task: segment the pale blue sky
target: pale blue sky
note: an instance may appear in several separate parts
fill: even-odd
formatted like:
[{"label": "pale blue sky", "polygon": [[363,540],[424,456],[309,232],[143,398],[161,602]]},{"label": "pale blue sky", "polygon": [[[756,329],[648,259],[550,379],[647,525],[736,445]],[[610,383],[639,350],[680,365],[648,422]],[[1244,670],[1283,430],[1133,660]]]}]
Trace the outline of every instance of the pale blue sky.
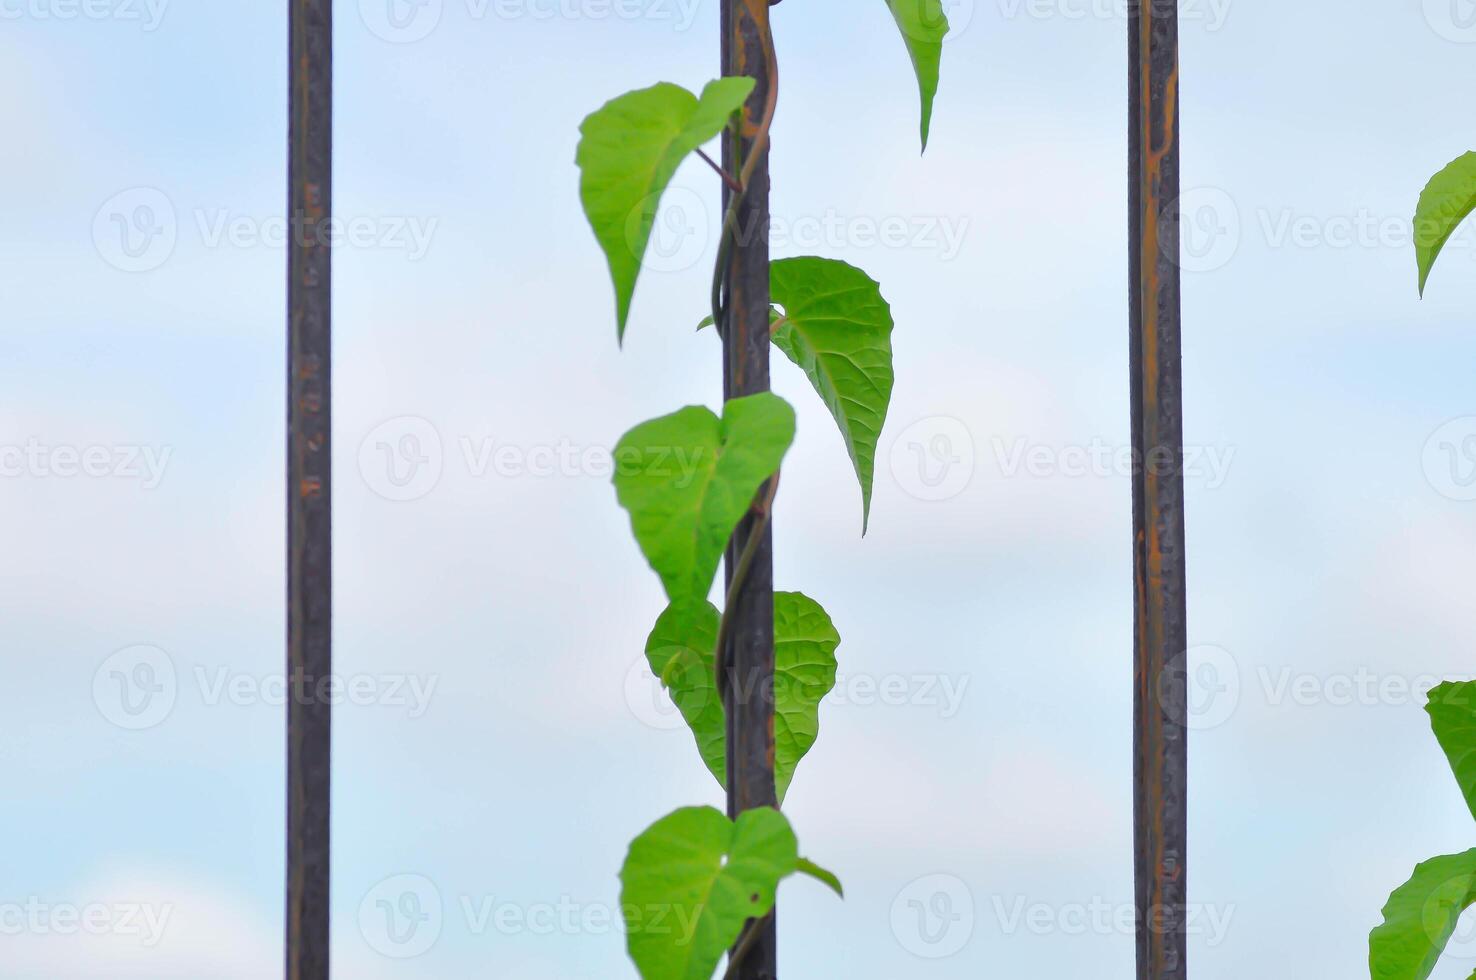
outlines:
[{"label": "pale blue sky", "polygon": [[[338,664],[376,703],[343,705],[336,730],[335,954],[341,978],[632,977],[618,932],[603,926],[628,838],[675,806],[719,802],[718,788],[635,669],[661,601],[597,460],[629,425],[720,393],[714,338],[691,331],[706,302],[707,238],[716,181],[698,164],[680,171],[665,220],[669,249],[640,285],[624,352],[616,348],[609,282],[578,206],[573,156],[579,119],[613,95],[663,79],[698,88],[716,66],[716,0],[427,0],[341,1],[338,16],[337,211],[363,234],[336,254]],[[958,0],[928,156],[916,154],[916,88],[884,5],[791,0],[775,10],[784,86],[774,152],[774,209],[789,233],[775,253],[844,257],[879,278],[896,316],[897,385],[865,541],[852,474],[833,425],[795,370],[779,365],[774,383],[801,413],[778,510],[777,582],[823,601],[842,635],[843,692],[823,709],[821,742],[801,767],[787,805],[807,851],[846,879],[846,903],[804,883],[785,886],[781,952],[788,976],[864,980],[1130,976],[1132,933],[1113,924],[1131,904],[1129,484],[1112,457],[1127,442],[1125,23],[1110,0]],[[0,756],[7,782],[0,824],[0,978],[263,978],[281,969],[282,713],[270,683],[282,660],[283,252],[273,233],[285,196],[285,6],[244,0],[97,0],[74,18],[67,0],[0,0],[0,527]],[[1193,204],[1185,287],[1186,438],[1204,463],[1189,479],[1190,631],[1204,688],[1191,768],[1196,978],[1359,976],[1382,901],[1420,859],[1476,845],[1476,834],[1409,685],[1476,673],[1476,506],[1442,446],[1476,434],[1476,235],[1461,236],[1418,302],[1407,220],[1426,177],[1476,141],[1467,113],[1476,49],[1466,0],[1185,0],[1183,176]],[[377,900],[440,899],[436,933],[387,933]],[[160,717],[128,715],[115,683],[173,678]],[[435,466],[397,486],[377,454],[379,443],[417,446]],[[923,480],[913,450],[942,436],[954,468]],[[103,935],[65,934],[56,911],[98,909]],[[1470,975],[1476,942],[1463,937],[1440,980]],[[871,241],[868,227],[906,227],[901,244]]]}]

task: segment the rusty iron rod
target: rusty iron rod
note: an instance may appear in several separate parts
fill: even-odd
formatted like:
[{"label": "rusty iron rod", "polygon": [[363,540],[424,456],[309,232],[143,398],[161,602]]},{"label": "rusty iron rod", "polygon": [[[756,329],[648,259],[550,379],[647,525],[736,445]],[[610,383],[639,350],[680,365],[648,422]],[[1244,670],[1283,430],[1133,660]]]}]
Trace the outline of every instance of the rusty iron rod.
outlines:
[{"label": "rusty iron rod", "polygon": [[330,806],[331,706],[319,687],[332,672],[331,429],[331,253],[325,227],[331,212],[332,160],[332,0],[289,0],[290,95],[289,102],[289,226],[292,230],[288,261],[288,436],[287,457],[288,585],[287,826],[286,980],[329,980]]},{"label": "rusty iron rod", "polygon": [[[749,182],[737,210],[735,236],[724,273],[724,397],[731,400],[770,389],[769,185],[768,148],[758,137],[774,78],[767,52],[768,0],[721,0],[723,76],[751,75],[758,83],[743,112],[737,138],[724,139],[723,168],[731,175],[751,167]],[[727,733],[728,810],[731,817],[753,808],[777,805],[774,771],[774,675],[772,524],[753,509],[738,526],[727,552],[725,579],[730,587],[735,567],[753,535],[759,536],[735,599],[725,661],[728,670],[724,693]],[[737,956],[736,977],[740,980],[775,980],[778,937],[773,914],[752,928],[757,930]],[[735,190],[724,186],[725,212]],[[767,485],[757,494],[759,502],[767,497]]]},{"label": "rusty iron rod", "polygon": [[1186,976],[1187,724],[1188,720],[1185,544],[1178,197],[1180,193],[1178,20],[1176,0],[1134,0],[1130,4],[1130,227],[1132,426],[1135,455],[1133,498],[1135,566],[1135,864],[1137,920],[1137,975],[1140,980],[1184,980]]}]

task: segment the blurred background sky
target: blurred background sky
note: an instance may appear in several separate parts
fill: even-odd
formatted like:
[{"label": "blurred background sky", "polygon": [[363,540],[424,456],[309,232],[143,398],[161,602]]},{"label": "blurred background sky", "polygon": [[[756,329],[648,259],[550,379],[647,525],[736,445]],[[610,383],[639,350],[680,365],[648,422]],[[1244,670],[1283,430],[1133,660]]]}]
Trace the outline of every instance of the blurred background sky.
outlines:
[{"label": "blurred background sky", "polygon": [[[664,602],[615,502],[601,454],[633,423],[721,396],[715,338],[691,329],[705,309],[718,187],[699,162],[678,174],[620,352],[608,275],[577,203],[576,126],[608,97],[664,79],[696,88],[716,74],[717,0],[343,0],[337,6],[337,209],[352,238],[336,252],[337,665],[350,687],[335,728],[335,971],[345,979],[632,977],[612,915],[626,842],[673,807],[721,800],[689,737],[643,673],[643,638]],[[788,801],[805,850],[845,878],[846,903],[805,882],[784,886],[781,957],[789,977],[855,979],[1128,976],[1132,973],[1130,566],[1126,285],[1126,19],[1114,0],[954,0],[932,146],[918,157],[916,83],[884,4],[790,0],[774,11],[784,86],[774,143],[776,254],[843,257],[879,279],[896,315],[896,394],[881,445],[870,536],[838,432],[798,371],[776,360],[775,384],[800,410],[777,513],[777,583],[821,600],[841,630],[841,681]],[[285,5],[254,0],[0,0],[0,730],[0,977],[258,980],[280,974],[282,933]],[[1422,712],[1422,688],[1476,671],[1476,232],[1456,238],[1419,303],[1408,221],[1428,175],[1476,143],[1467,107],[1476,63],[1476,6],[1469,0],[1184,0],[1182,17],[1189,572],[1196,708],[1191,774],[1192,971],[1198,979],[1360,975],[1382,902],[1419,860],[1476,845],[1473,826]],[[1476,967],[1476,930],[1465,929],[1435,977],[1456,980]]]}]

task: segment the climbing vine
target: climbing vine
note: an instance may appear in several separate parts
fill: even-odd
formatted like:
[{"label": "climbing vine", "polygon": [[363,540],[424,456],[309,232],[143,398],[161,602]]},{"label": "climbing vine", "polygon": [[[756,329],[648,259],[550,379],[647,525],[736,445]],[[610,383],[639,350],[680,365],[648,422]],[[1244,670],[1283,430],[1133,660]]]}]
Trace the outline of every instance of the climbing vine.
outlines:
[{"label": "climbing vine", "polygon": [[[1369,935],[1369,962],[1372,980],[1427,980],[1456,930],[1459,917],[1476,902],[1476,848],[1459,854],[1439,856],[1417,865],[1411,878],[1391,894],[1383,910],[1384,921]],[[1458,227],[1476,208],[1476,152],[1467,152],[1434,176],[1421,194],[1415,216],[1414,238],[1421,296],[1440,252]],[[1440,684],[1429,692],[1426,708],[1436,740],[1446,756],[1472,815],[1476,818],[1476,682]]]},{"label": "climbing vine", "polygon": [[[746,575],[748,554],[738,555],[722,611],[708,600],[722,558],[741,520],[750,512],[767,521],[781,463],[795,436],[795,412],[785,400],[765,392],[728,400],[720,414],[698,405],[635,426],[617,444],[615,489],[641,551],[662,582],[669,604],[657,619],[646,646],[646,658],[693,733],[700,756],[720,784],[727,782],[722,660],[734,598]],[[628,951],[643,980],[699,980],[711,977],[726,952],[731,975],[755,933],[754,925],[771,912],[781,880],[805,874],[844,894],[836,876],[801,856],[793,827],[777,808],[748,809],[733,820],[714,808],[693,807],[663,817],[633,840],[621,874]],[[661,197],[680,165],[695,153],[712,165],[729,194],[713,283],[710,315],[700,326],[725,326],[724,274],[737,233],[735,217],[766,146],[778,88],[771,84],[752,150],[729,172],[700,150],[721,135],[736,136],[738,118],[756,85],[754,78],[737,76],[712,80],[697,94],[669,82],[620,95],[583,120],[577,156],[581,201],[614,282],[617,337],[622,343]],[[875,280],[846,262],[801,256],[771,263],[771,342],[802,370],[835,420],[861,487],[863,535],[869,520],[876,451],[893,388],[891,309]],[[797,591],[774,594],[775,798],[782,802],[800,763],[818,738],[819,704],[835,685],[840,636],[820,603]],[[926,150],[947,22],[941,0],[885,0],[910,55],[921,93],[921,138]],[[771,80],[777,78],[773,39],[766,31],[764,50]]]}]

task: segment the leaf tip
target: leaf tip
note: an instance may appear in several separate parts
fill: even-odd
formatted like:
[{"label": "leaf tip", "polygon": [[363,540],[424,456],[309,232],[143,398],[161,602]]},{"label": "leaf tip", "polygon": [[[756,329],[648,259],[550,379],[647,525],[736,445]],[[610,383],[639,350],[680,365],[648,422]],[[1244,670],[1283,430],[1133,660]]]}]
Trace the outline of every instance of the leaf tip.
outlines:
[{"label": "leaf tip", "polygon": [[827,887],[843,900],[845,899],[844,887],[838,876],[808,859],[802,857],[797,860],[796,868],[798,872],[819,882]]},{"label": "leaf tip", "polygon": [[622,351],[625,332],[628,325],[632,294],[617,294],[617,345]]}]

